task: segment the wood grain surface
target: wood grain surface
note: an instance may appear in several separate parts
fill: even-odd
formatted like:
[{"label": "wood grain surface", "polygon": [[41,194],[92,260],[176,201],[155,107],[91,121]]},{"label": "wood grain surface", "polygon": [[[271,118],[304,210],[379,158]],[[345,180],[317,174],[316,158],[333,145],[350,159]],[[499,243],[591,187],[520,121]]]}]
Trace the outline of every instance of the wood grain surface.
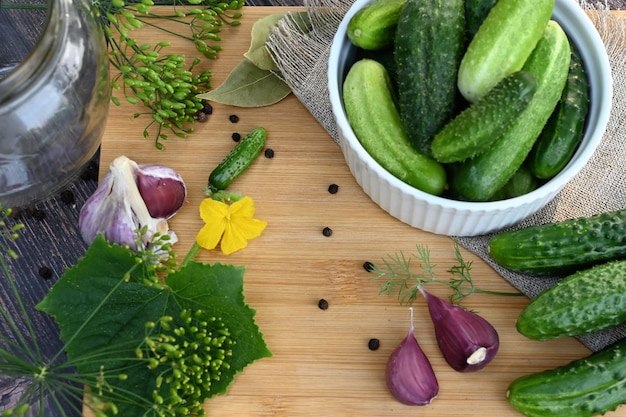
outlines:
[{"label": "wood grain surface", "polygon": [[[440,383],[440,396],[429,406],[418,408],[402,405],[392,398],[385,387],[385,367],[388,356],[409,331],[409,310],[393,296],[379,295],[380,285],[363,267],[364,261],[379,262],[386,254],[415,252],[416,245],[428,245],[437,272],[443,279],[454,262],[454,243],[448,237],[431,234],[409,227],[387,214],[368,198],[353,179],[338,146],[293,95],[273,107],[247,109],[216,105],[207,123],[197,124],[197,131],[187,139],[171,138],[162,152],[140,134],[149,119],[131,117],[137,109],[129,105],[112,107],[101,150],[101,175],[113,158],[123,154],[141,163],[161,163],[176,169],[185,179],[189,192],[187,204],[169,223],[180,239],[176,249],[183,259],[202,223],[197,212],[210,171],[236,143],[230,138],[233,132],[245,133],[260,125],[268,130],[267,148],[275,150],[274,159],[261,156],[249,170],[229,187],[254,198],[257,218],[269,221],[263,236],[250,242],[247,248],[228,257],[217,251],[202,251],[197,260],[246,266],[244,292],[273,356],[256,362],[240,373],[226,395],[210,399],[206,404],[207,416],[416,416],[517,416],[505,399],[507,385],[516,377],[565,364],[590,353],[579,341],[569,338],[547,342],[529,341],[515,331],[515,319],[529,300],[524,297],[503,297],[473,294],[464,303],[493,323],[501,337],[500,352],[491,365],[479,373],[463,374],[452,371],[439,353],[423,299],[415,303],[415,335],[431,361]],[[223,49],[218,59],[205,65],[214,73],[213,84],[218,85],[239,61],[249,44],[252,22],[265,15],[295,8],[245,7],[242,26],[223,29]],[[462,250],[464,258],[473,261],[472,274],[477,286],[489,290],[514,291],[500,276],[473,254]],[[165,39],[146,28],[135,34],[148,43]],[[381,346],[376,352],[368,349],[369,338],[380,338]],[[446,287],[434,285],[429,288],[442,297],[451,294]],[[195,53],[191,46],[181,41],[180,49],[190,57]],[[321,297],[329,302],[327,311],[317,308]],[[328,193],[329,184],[339,185],[337,194]],[[324,227],[333,229],[330,238],[321,234]],[[231,114],[239,115],[239,123],[228,121]],[[611,415],[626,416],[626,407]]]}]

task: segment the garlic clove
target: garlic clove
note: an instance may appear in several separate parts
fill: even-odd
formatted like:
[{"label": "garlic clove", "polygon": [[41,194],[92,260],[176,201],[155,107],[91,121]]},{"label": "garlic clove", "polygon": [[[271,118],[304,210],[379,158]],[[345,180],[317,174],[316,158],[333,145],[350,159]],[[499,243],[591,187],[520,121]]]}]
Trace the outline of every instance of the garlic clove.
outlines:
[{"label": "garlic clove", "polygon": [[125,156],[120,156],[111,163],[109,172],[104,176],[97,189],[87,200],[81,210],[79,218],[79,228],[82,236],[86,243],[90,244],[98,234],[102,234],[111,242],[129,246],[133,250],[137,249],[137,231],[145,228],[145,233],[141,236],[145,247],[150,246],[156,233],[171,235],[170,243],[176,243],[176,235],[169,228],[167,221],[163,218],[153,218],[150,214],[146,205],[139,191],[136,180],[137,164]]},{"label": "garlic clove", "polygon": [[394,398],[404,404],[411,405],[427,405],[438,395],[439,387],[436,376],[430,362],[421,348],[414,335],[413,312],[411,308],[411,322],[409,331],[406,337],[394,350],[388,360],[386,368],[386,385]]},{"label": "garlic clove", "polygon": [[108,241],[115,242],[121,245],[127,245],[133,250],[137,249],[136,235],[134,231],[137,228],[129,205],[123,203],[123,199],[118,195],[117,188],[113,186],[114,178],[109,172],[102,179],[97,189],[87,200],[80,211],[79,222],[79,230],[84,241],[89,244],[95,239],[98,234],[103,234]]},{"label": "garlic clove", "polygon": [[437,342],[441,352],[445,359],[452,368],[460,372],[471,372],[481,370],[490,363],[496,355],[499,348],[499,337],[495,328],[486,320],[482,317],[457,305],[448,302],[428,292],[422,288],[421,291],[427,302],[430,315],[434,325]]},{"label": "garlic clove", "polygon": [[136,168],[137,186],[151,216],[155,218],[161,218],[170,219],[183,205],[187,196],[187,191],[186,186],[181,176],[174,170],[166,166],[155,164],[138,164]]}]

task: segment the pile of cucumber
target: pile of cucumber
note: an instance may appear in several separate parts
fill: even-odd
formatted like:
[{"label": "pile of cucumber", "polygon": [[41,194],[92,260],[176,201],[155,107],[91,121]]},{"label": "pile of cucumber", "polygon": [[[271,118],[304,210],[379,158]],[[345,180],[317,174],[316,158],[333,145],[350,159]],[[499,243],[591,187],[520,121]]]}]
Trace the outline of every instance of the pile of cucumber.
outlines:
[{"label": "pile of cucumber", "polygon": [[579,55],[558,23],[551,19],[555,0],[374,0],[352,16],[347,27],[347,35],[359,52],[344,81],[343,100],[349,122],[361,144],[382,167],[401,180],[425,192],[465,201],[492,201],[526,194],[554,176],[564,168],[580,143],[589,105],[588,81]]},{"label": "pile of cucumber", "polygon": [[[621,324],[626,322],[626,209],[497,233],[491,238],[488,245],[491,258],[500,265],[512,271],[537,276],[556,276],[562,278],[557,284],[541,293],[527,305],[518,318],[516,325],[518,332],[529,338],[542,341],[567,336],[580,336]],[[577,360],[555,369],[520,377],[509,385],[507,397],[513,407],[528,416],[565,416],[588,417],[602,414],[626,403],[626,338],[588,357]]]}]

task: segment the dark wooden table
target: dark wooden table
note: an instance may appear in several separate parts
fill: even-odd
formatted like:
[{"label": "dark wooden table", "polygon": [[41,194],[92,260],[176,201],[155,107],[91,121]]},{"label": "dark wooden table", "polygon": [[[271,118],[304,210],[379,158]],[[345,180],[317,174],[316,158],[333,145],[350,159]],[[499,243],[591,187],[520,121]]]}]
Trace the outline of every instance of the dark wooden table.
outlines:
[{"label": "dark wooden table", "polygon": [[[97,187],[99,158],[97,153],[84,168],[81,176],[61,192],[31,206],[19,209],[15,219],[26,225],[14,247],[20,258],[10,263],[9,268],[16,280],[26,308],[32,312],[35,329],[44,351],[44,355],[56,353],[63,346],[58,338],[58,330],[53,320],[44,314],[38,314],[33,308],[68,267],[72,267],[87,249],[80,236],[78,229],[78,219],[80,208]],[[0,412],[9,406],[16,392],[16,380],[0,376]],[[15,308],[15,298],[6,284],[6,278],[0,277],[0,302],[11,312],[15,313],[15,320],[21,325],[20,313]],[[38,18],[34,21],[25,19],[11,23],[27,28],[27,32],[34,33],[43,20]],[[289,1],[275,0],[248,0],[247,5],[289,5]],[[612,9],[619,10],[626,9],[626,0],[609,0],[605,3]],[[51,417],[63,415],[60,411],[50,408],[44,415]],[[0,54],[5,46],[1,33],[3,29],[0,13]],[[6,323],[0,321],[0,333],[7,334]],[[291,4],[298,4],[298,0],[294,0]],[[0,0],[1,3],[10,0]]]}]

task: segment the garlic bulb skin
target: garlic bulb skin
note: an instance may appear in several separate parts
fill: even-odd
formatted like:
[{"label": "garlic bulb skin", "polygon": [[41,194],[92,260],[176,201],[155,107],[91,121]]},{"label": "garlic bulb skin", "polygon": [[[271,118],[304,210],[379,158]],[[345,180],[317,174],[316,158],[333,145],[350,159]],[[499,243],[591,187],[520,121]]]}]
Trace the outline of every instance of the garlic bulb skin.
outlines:
[{"label": "garlic bulb skin", "polygon": [[87,200],[81,210],[79,218],[79,230],[84,241],[89,245],[98,234],[102,234],[110,242],[125,245],[134,250],[138,250],[137,231],[145,228],[145,232],[141,237],[144,247],[148,247],[151,243],[155,234],[170,234],[170,243],[175,243],[177,239],[173,231],[169,230],[169,226],[165,218],[155,218],[151,216],[147,206],[139,190],[137,182],[139,167],[135,162],[124,156],[121,156],[112,161],[109,172],[104,176],[95,192]]},{"label": "garlic bulb skin", "polygon": [[[414,336],[414,328],[412,317],[409,331],[406,337],[394,350],[388,360],[386,368],[386,382],[388,389],[394,398],[403,404],[420,406],[427,405],[438,395],[439,387],[437,379],[431,364]],[[411,317],[413,312],[411,308]]]},{"label": "garlic bulb skin", "polygon": [[433,322],[438,345],[445,359],[452,368],[460,372],[473,372],[484,368],[494,359],[499,348],[499,337],[495,328],[485,319],[477,314],[467,310],[462,307],[448,302],[426,291],[422,287],[421,291],[427,301],[430,315]]}]

